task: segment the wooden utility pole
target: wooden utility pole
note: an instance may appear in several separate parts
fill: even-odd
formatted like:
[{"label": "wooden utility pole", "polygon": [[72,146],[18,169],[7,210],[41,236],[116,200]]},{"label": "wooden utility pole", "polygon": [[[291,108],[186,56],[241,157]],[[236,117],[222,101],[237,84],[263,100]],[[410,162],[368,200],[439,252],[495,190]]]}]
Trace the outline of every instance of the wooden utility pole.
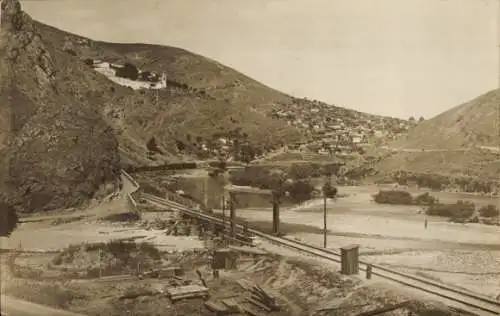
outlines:
[{"label": "wooden utility pole", "polygon": [[207,208],[208,208],[208,183],[209,177],[206,177],[204,181],[203,189],[204,191],[204,207]]},{"label": "wooden utility pole", "polygon": [[327,199],[326,195],[325,188],[323,188],[323,200],[324,226],[324,238],[323,242],[324,248],[327,248]]},{"label": "wooden utility pole", "polygon": [[273,202],[273,232],[275,235],[279,235],[280,230],[279,223],[280,225],[279,212],[279,196],[277,192],[273,192],[272,194]]},{"label": "wooden utility pole", "polygon": [[236,236],[236,205],[235,200],[234,193],[230,193],[230,226],[231,224],[230,236],[233,238],[237,237]]}]

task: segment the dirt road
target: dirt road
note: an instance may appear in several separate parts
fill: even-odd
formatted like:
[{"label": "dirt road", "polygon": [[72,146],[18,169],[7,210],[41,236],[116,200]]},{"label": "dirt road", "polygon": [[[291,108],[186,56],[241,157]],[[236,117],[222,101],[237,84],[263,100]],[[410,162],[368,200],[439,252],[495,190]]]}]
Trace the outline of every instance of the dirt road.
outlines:
[{"label": "dirt road", "polygon": [[29,302],[11,297],[2,295],[2,302],[1,311],[9,316],[86,316],[84,315],[62,310],[59,310],[41,305]]}]

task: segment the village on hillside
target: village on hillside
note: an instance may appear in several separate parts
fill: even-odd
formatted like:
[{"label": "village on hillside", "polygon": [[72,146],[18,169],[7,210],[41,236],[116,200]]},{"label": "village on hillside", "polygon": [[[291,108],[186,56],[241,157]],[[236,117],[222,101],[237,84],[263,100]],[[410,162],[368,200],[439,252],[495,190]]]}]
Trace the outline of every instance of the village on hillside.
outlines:
[{"label": "village on hillside", "polygon": [[304,131],[308,134],[312,142],[297,144],[290,149],[310,150],[319,154],[340,154],[363,153],[363,149],[378,140],[393,140],[405,133],[412,127],[423,121],[422,117],[418,122],[413,118],[406,120],[396,118],[373,115],[331,105],[320,101],[297,98],[293,98],[293,104],[279,104],[272,110],[272,116],[278,119],[285,119],[287,123]]},{"label": "village on hillside", "polygon": [[[277,119],[286,120],[288,124],[305,132],[308,136],[307,141],[286,146],[279,150],[305,152],[314,154],[343,156],[355,154],[363,154],[366,148],[381,141],[394,140],[422,121],[422,117],[418,121],[413,118],[407,120],[364,113],[332,105],[319,101],[292,97],[293,104],[277,103],[271,111],[271,116]],[[142,89],[167,89],[167,77],[166,73],[158,74],[138,69],[135,65],[128,63],[121,64],[98,60],[86,59],[85,63],[96,71],[104,75],[110,80],[120,85],[129,87],[135,90]],[[214,140],[209,141],[201,139],[196,140],[196,150],[202,158],[217,156],[224,156],[229,161],[237,159],[233,146],[236,140],[239,147],[246,147],[248,143],[244,136],[237,133],[233,135],[221,135]],[[258,151],[251,154],[252,158],[263,158],[266,153]],[[183,151],[185,146],[180,143],[179,150]]]}]

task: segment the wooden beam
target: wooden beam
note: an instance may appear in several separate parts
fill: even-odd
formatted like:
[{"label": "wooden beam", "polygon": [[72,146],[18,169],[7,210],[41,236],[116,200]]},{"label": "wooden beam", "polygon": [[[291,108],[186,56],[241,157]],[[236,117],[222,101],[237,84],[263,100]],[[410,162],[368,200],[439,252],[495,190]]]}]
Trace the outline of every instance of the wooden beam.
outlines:
[{"label": "wooden beam", "polygon": [[273,191],[272,190],[262,189],[250,187],[242,186],[228,185],[223,188],[228,192],[241,193],[250,193],[268,195],[272,195]]},{"label": "wooden beam", "polygon": [[357,314],[356,316],[372,316],[382,314],[388,312],[404,307],[409,304],[409,301],[404,301],[404,302],[387,306],[369,311]]}]

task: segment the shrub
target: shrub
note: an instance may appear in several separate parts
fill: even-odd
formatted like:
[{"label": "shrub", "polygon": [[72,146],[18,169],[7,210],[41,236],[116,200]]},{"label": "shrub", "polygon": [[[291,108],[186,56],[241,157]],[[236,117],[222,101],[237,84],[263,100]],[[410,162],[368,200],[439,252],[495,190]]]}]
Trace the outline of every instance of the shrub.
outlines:
[{"label": "shrub", "polygon": [[416,196],[413,201],[413,204],[418,205],[432,205],[436,203],[437,203],[437,198],[433,197],[435,196],[428,195],[430,194],[426,192],[426,193]]},{"label": "shrub", "polygon": [[328,198],[335,198],[338,192],[337,188],[333,186],[330,182],[327,182],[323,187],[323,191],[324,195]]},{"label": "shrub", "polygon": [[137,80],[138,78],[139,72],[136,66],[130,63],[125,63],[123,67],[116,70],[116,76],[118,77],[127,78],[131,80]]},{"label": "shrub", "polygon": [[305,179],[309,178],[313,176],[314,170],[313,166],[309,164],[292,164],[289,171],[288,172],[289,177],[292,179],[296,180]]},{"label": "shrub", "polygon": [[305,201],[310,200],[314,191],[314,187],[309,181],[305,180],[301,180],[292,183],[285,186],[285,190],[290,193],[289,194],[290,199],[295,203],[301,203]]},{"label": "shrub", "polygon": [[389,190],[385,191],[381,190],[378,194],[374,195],[374,200],[376,203],[383,204],[398,204],[409,205],[413,204],[413,199],[411,194],[405,191],[395,190]]},{"label": "shrub", "polygon": [[482,217],[495,217],[499,216],[499,210],[496,206],[492,205],[482,206],[478,211],[479,213]]},{"label": "shrub", "polygon": [[17,227],[19,220],[19,218],[14,208],[5,202],[0,201],[0,237],[8,237]]},{"label": "shrub", "polygon": [[475,211],[475,207],[473,203],[466,201],[464,202],[459,200],[457,203],[451,204],[441,204],[441,203],[430,205],[426,213],[427,215],[436,216],[448,217],[454,219],[463,219],[471,217]]}]

